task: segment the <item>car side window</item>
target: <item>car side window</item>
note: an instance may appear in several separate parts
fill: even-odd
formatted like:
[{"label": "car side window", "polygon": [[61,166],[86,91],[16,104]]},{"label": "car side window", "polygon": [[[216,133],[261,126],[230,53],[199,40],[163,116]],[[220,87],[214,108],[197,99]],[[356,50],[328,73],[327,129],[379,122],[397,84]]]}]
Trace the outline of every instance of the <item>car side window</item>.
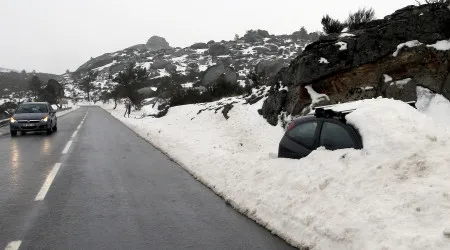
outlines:
[{"label": "car side window", "polygon": [[351,136],[347,130],[342,126],[334,123],[328,122],[324,122],[322,128],[320,136],[319,146],[324,146],[326,149],[333,150],[348,148],[353,148],[356,146]]},{"label": "car side window", "polygon": [[318,124],[317,122],[307,122],[298,125],[293,128],[288,132],[288,136],[294,140],[308,148],[312,148],[314,144],[316,131]]}]

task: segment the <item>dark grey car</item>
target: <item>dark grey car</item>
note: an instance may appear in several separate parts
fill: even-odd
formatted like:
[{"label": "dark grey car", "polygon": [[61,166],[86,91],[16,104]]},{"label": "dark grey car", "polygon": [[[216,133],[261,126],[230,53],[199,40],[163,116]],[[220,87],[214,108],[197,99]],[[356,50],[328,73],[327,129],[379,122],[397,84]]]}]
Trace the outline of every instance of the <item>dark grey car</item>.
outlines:
[{"label": "dark grey car", "polygon": [[[363,145],[362,138],[357,129],[347,123],[345,118],[347,114],[353,112],[356,108],[338,111],[334,110],[340,104],[325,106],[315,108],[314,114],[304,116],[293,121],[289,126],[279,144],[278,157],[283,158],[292,158],[297,159],[305,157],[319,147],[324,147],[329,150],[334,150],[348,148],[362,149]],[[405,102],[413,108],[416,108],[416,101]]]},{"label": "dark grey car", "polygon": [[321,109],[316,109],[316,114],[305,116],[297,119],[290,124],[284,136],[279,144],[278,157],[283,158],[288,158],[299,159],[307,156],[314,150],[322,146],[330,150],[334,150],[348,148],[352,148],[361,149],[363,146],[361,136],[355,128],[345,122],[345,114]]},{"label": "dark grey car", "polygon": [[27,102],[19,105],[10,119],[10,130],[11,136],[16,136],[18,131],[23,133],[35,131],[45,131],[50,135],[53,131],[57,131],[57,122],[56,111],[52,108],[50,104],[46,102]]}]

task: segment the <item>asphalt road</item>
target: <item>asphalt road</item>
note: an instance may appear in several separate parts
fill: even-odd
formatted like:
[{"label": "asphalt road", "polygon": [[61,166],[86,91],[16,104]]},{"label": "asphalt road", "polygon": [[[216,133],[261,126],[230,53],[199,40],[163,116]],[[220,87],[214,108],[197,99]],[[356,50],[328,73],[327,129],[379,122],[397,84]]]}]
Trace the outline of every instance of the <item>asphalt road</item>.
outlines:
[{"label": "asphalt road", "polygon": [[292,249],[288,244],[228,206],[224,201],[157,150],[99,107],[83,107],[59,118],[58,131],[50,136],[43,134],[31,134],[12,138],[7,135],[0,137],[0,249],[9,245],[10,249],[91,249]]}]

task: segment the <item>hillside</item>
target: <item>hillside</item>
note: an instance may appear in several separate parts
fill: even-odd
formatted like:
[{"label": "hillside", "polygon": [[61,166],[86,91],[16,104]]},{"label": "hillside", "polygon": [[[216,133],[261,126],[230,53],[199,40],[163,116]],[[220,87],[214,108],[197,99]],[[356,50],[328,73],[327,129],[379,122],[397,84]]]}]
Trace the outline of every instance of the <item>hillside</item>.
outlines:
[{"label": "hillside", "polygon": [[0,99],[7,100],[11,100],[15,101],[15,99],[27,97],[25,93],[27,90],[29,82],[33,75],[37,75],[41,81],[46,82],[50,79],[60,80],[61,76],[53,74],[43,73],[39,72],[33,73],[32,72],[28,73],[24,71],[20,72],[12,70],[0,68]]},{"label": "hillside", "polygon": [[274,76],[281,68],[289,65],[290,61],[300,54],[306,46],[319,37],[317,33],[307,33],[304,29],[289,35],[272,35],[262,30],[250,30],[242,37],[236,36],[234,40],[202,43],[197,43],[185,48],[171,48],[164,38],[156,37],[150,38],[147,44],[141,44],[129,47],[123,50],[105,54],[90,60],[82,65],[74,72],[63,75],[63,82],[69,95],[80,99],[86,96],[73,84],[75,79],[79,79],[90,71],[100,71],[95,83],[97,90],[93,95],[94,101],[98,100],[102,91],[110,91],[114,85],[113,78],[131,62],[136,62],[136,66],[142,66],[148,70],[148,78],[142,88],[147,88],[150,92],[155,91],[159,84],[172,80],[184,87],[191,87],[195,85],[207,85],[217,80],[221,74],[226,74],[229,80],[237,81],[243,86],[250,83],[249,74],[255,71],[251,80],[258,80],[265,85],[267,77]]}]

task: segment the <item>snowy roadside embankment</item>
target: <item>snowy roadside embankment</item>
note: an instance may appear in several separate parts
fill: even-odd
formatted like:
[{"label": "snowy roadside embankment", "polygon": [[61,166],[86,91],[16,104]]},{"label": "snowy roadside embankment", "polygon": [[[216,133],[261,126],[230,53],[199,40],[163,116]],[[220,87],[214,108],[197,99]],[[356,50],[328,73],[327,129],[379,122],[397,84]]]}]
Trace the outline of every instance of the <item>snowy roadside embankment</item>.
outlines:
[{"label": "snowy roadside embankment", "polygon": [[[123,105],[112,111],[112,105],[102,106],[109,112],[143,137],[167,153],[194,175],[231,203],[236,208],[296,246],[308,246],[317,249],[448,249],[450,241],[443,233],[450,225],[450,138],[449,127],[412,108],[407,104],[392,100],[369,100],[348,116],[348,120],[362,131],[364,150],[350,149],[331,151],[320,148],[302,160],[276,159],[278,144],[284,132],[282,128],[270,126],[256,111],[262,106],[263,99],[254,105],[245,105],[241,99],[232,98],[221,103],[238,101],[228,114],[230,118],[226,120],[221,113],[210,110],[198,112],[208,106],[214,107],[217,103],[180,106],[171,108],[164,118],[123,118]],[[436,96],[427,96],[430,100],[425,102],[427,111],[445,108],[441,102],[433,101]],[[430,116],[439,112],[429,112]]]}]

